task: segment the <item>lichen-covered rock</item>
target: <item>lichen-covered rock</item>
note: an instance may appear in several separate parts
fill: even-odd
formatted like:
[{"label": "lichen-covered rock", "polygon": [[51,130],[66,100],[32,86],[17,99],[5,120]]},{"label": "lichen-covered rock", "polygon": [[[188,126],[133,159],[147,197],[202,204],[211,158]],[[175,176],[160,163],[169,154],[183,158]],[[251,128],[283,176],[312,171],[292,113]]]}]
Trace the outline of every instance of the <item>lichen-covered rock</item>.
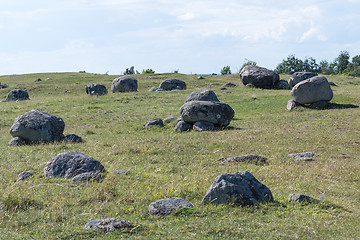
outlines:
[{"label": "lichen-covered rock", "polygon": [[46,165],[44,169],[44,176],[52,178],[72,178],[80,174],[90,172],[102,172],[105,170],[102,164],[98,161],[81,153],[73,151],[61,153],[52,158]]},{"label": "lichen-covered rock", "polygon": [[170,212],[183,207],[188,207],[192,208],[193,206],[191,203],[183,199],[178,197],[173,197],[175,198],[162,199],[152,203],[149,206],[148,211],[151,215],[162,216],[166,215]]},{"label": "lichen-covered rock", "polygon": [[274,200],[273,196],[270,190],[265,185],[261,183],[249,172],[245,171],[246,172],[237,172],[233,174],[229,174],[229,173],[218,176],[210,187],[207,191],[202,201],[203,204],[227,204],[231,203],[241,205],[250,205],[259,202],[273,202]]},{"label": "lichen-covered rock", "polygon": [[10,130],[10,134],[14,137],[19,137],[27,143],[50,142],[63,140],[63,133],[65,126],[65,124],[61,118],[55,116],[48,113],[43,112],[39,110],[32,110],[16,118]]},{"label": "lichen-covered rock", "polygon": [[108,218],[106,219],[92,219],[88,221],[84,228],[85,230],[89,229],[98,230],[105,232],[116,231],[116,230],[121,231],[129,230],[132,226],[130,223],[124,220],[120,220],[113,218]]},{"label": "lichen-covered rock", "polygon": [[262,67],[257,66],[253,65],[247,65],[241,70],[240,75],[241,81],[246,87],[249,83],[253,85],[258,88],[271,89],[273,89],[276,83],[280,79],[278,74],[275,72]]},{"label": "lichen-covered rock", "polygon": [[159,88],[167,91],[178,90],[185,90],[186,88],[187,87],[185,82],[184,81],[172,78],[171,79],[167,79],[160,83]]},{"label": "lichen-covered rock", "polygon": [[185,103],[187,102],[194,101],[212,101],[219,102],[219,101],[214,91],[210,90],[198,90],[200,91],[195,91],[193,92],[186,98]]},{"label": "lichen-covered rock", "polygon": [[18,101],[29,100],[29,95],[27,91],[19,89],[15,89],[11,91],[10,91],[7,96],[6,99],[8,101]]},{"label": "lichen-covered rock", "polygon": [[224,127],[229,125],[235,114],[234,110],[227,104],[219,102],[209,101],[192,101],[184,104],[180,109],[180,115],[183,121],[191,123],[195,123],[201,121],[213,123],[217,127]]},{"label": "lichen-covered rock", "polygon": [[137,80],[132,77],[128,76],[122,76],[124,77],[120,77],[113,80],[111,87],[111,89],[113,93],[118,92],[136,92],[138,88],[138,85]]},{"label": "lichen-covered rock", "polygon": [[104,177],[101,171],[94,171],[90,172],[87,172],[79,174],[75,176],[71,179],[71,182],[88,181],[97,181]]}]

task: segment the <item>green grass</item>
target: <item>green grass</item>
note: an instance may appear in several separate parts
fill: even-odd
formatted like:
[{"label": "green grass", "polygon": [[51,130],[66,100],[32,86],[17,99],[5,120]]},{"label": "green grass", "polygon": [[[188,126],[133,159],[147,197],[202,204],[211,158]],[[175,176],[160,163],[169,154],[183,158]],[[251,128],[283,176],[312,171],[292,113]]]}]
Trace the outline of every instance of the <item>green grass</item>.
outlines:
[{"label": "green grass", "polygon": [[[347,104],[360,105],[360,79],[335,76],[328,77],[329,81],[335,82],[333,103],[339,104],[337,108],[320,111],[300,108],[290,112],[286,110],[287,101],[291,98],[289,90],[257,90],[243,87],[238,75],[208,76],[199,81],[195,75],[167,74],[137,75],[139,88],[137,93],[114,93],[110,91],[111,82],[117,76],[83,73],[43,73],[22,75],[0,76],[0,83],[9,85],[9,89],[0,89],[0,99],[5,99],[8,92],[15,88],[26,89],[31,97],[29,101],[0,103],[0,192],[0,239],[195,239],[360,239],[360,211],[360,135],[359,108],[341,108]],[[230,105],[235,110],[235,117],[227,129],[220,131],[175,133],[173,122],[162,128],[154,127],[144,129],[143,125],[147,120],[172,116],[179,117],[179,110],[186,98],[193,90],[213,89],[221,101]],[[273,192],[275,203],[243,207],[228,205],[201,205],[201,199],[217,175],[248,170]],[[62,118],[66,125],[64,134],[77,134],[85,140],[79,144],[68,144],[62,143],[15,147],[6,145],[11,138],[9,130],[15,118],[32,109],[38,109]],[[106,179],[97,183],[71,183],[65,179],[47,179],[43,177],[43,168],[52,157],[64,151],[79,151],[100,161],[107,170]],[[182,197],[194,205],[194,209],[183,209],[161,218],[150,217],[147,211],[149,203],[168,197]],[[124,233],[114,232],[105,234],[82,229],[90,218],[111,218],[125,219],[135,226],[132,230]],[[248,163],[218,164],[217,158],[256,153],[269,159],[269,165],[259,166]],[[148,92],[149,88],[170,77],[186,81],[188,89],[183,91],[165,92]],[[287,201],[289,193],[301,193],[323,200],[318,204],[294,204]],[[104,84],[110,90],[107,95],[98,97],[85,95],[85,86],[90,83]],[[315,153],[316,162],[294,162],[287,158],[288,153],[311,151]],[[17,175],[24,170],[36,170],[35,176],[26,181],[17,181]],[[221,90],[221,84],[232,82],[240,85],[234,89]],[[129,175],[113,175],[113,170],[130,169]],[[210,86],[214,81],[220,85]],[[33,82],[40,77],[42,82]],[[52,80],[44,81],[49,76]]]}]

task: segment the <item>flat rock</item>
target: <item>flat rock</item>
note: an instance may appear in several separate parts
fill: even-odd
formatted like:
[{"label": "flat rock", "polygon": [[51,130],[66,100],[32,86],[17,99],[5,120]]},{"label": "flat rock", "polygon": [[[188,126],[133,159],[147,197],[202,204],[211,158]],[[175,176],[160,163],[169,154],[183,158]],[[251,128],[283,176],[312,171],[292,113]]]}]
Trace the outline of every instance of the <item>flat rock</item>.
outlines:
[{"label": "flat rock", "polygon": [[288,154],[288,157],[296,159],[294,158],[301,158],[308,157],[306,158],[313,157],[315,154],[312,152],[302,152],[300,153],[294,153]]},{"label": "flat rock", "polygon": [[82,138],[80,136],[73,134],[68,134],[70,135],[66,135],[63,140],[64,142],[71,143],[78,143],[82,142]]},{"label": "flat rock", "polygon": [[176,120],[176,118],[172,116],[168,117],[167,117],[164,119],[163,120],[164,123],[170,123]]},{"label": "flat rock", "polygon": [[294,202],[299,202],[297,203],[304,202],[318,202],[319,200],[312,198],[312,197],[301,194],[290,194],[288,198],[289,201]]},{"label": "flat rock", "polygon": [[225,84],[221,86],[224,88],[233,88],[237,86],[237,85],[231,82],[227,83],[225,83]]},{"label": "flat rock", "polygon": [[191,203],[183,199],[178,197],[176,197],[172,198],[162,199],[152,203],[149,206],[148,211],[151,215],[160,216],[164,216],[168,214],[170,212],[183,207],[188,207],[192,208],[193,206]]},{"label": "flat rock", "polygon": [[153,126],[162,126],[160,127],[164,126],[164,123],[163,123],[162,119],[156,118],[158,119],[153,119],[146,122],[144,126],[146,127]]},{"label": "flat rock", "polygon": [[79,174],[75,176],[71,179],[71,182],[88,181],[97,181],[103,178],[105,176],[103,176],[101,171],[94,171],[90,172],[87,172]]},{"label": "flat rock", "polygon": [[133,227],[132,226],[130,223],[124,220],[120,220],[113,218],[109,218],[105,219],[92,219],[88,221],[84,228],[85,230],[89,229],[98,230],[105,232],[116,231],[123,231],[128,230]]},{"label": "flat rock", "polygon": [[242,155],[233,157],[223,158],[218,159],[218,161],[222,163],[237,162],[243,162],[252,163],[258,165],[264,165],[268,164],[267,159],[267,158],[259,156],[255,154],[248,154],[246,155]]},{"label": "flat rock", "polygon": [[22,145],[26,144],[24,139],[23,139],[19,137],[14,137],[16,138],[12,138],[9,142],[8,145],[13,146],[22,146]]}]

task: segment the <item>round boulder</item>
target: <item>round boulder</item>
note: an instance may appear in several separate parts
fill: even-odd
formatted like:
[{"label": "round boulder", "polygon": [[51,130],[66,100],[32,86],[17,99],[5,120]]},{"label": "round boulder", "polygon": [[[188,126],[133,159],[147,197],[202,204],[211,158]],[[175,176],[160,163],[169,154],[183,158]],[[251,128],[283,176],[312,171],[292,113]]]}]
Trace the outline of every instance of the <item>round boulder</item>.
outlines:
[{"label": "round boulder", "polygon": [[227,104],[219,102],[209,101],[192,101],[184,104],[180,109],[180,115],[183,121],[191,123],[195,123],[201,121],[213,123],[215,127],[220,127],[227,126],[233,118],[235,114],[234,110]]},{"label": "round boulder", "polygon": [[262,67],[257,66],[253,65],[247,65],[242,69],[240,73],[240,77],[242,82],[245,86],[250,83],[256,87],[259,88],[269,89],[273,89],[276,83],[280,79],[278,74],[275,72]]},{"label": "round boulder", "polygon": [[18,137],[22,139],[27,143],[48,142],[58,141],[63,139],[63,133],[65,126],[65,124],[61,118],[55,116],[48,113],[37,110],[32,110],[16,118],[10,130],[10,134],[14,137]]},{"label": "round boulder", "polygon": [[100,84],[89,84],[88,86],[87,84],[86,90],[85,88],[87,94],[90,95],[104,95],[108,93],[108,92],[105,86]]},{"label": "round boulder", "polygon": [[51,159],[46,165],[44,169],[44,176],[51,178],[72,178],[80,174],[85,173],[91,172],[95,173],[98,172],[102,172],[105,170],[102,164],[93,158],[87,156],[81,153],[73,151],[61,153]]},{"label": "round boulder", "polygon": [[293,88],[291,92],[293,99],[297,102],[301,104],[311,104],[320,101],[330,101],[333,97],[333,92],[327,79],[323,76],[316,76],[298,83]]},{"label": "round boulder", "polygon": [[187,102],[194,101],[211,101],[220,102],[217,97],[215,93],[211,90],[198,90],[200,91],[195,91],[193,92],[186,98],[185,103]]},{"label": "round boulder", "polygon": [[8,101],[16,101],[29,100],[29,95],[27,91],[19,89],[15,89],[11,91],[10,91],[7,96],[6,99]]},{"label": "round boulder", "polygon": [[311,72],[296,72],[292,74],[289,80],[289,86],[292,88],[297,84],[300,82],[313,77],[318,75],[317,73]]},{"label": "round boulder", "polygon": [[120,77],[113,80],[111,87],[111,89],[113,93],[118,92],[136,92],[138,87],[137,80],[132,77],[128,76],[122,76],[124,77]]},{"label": "round boulder", "polygon": [[170,78],[172,79],[167,79],[160,83],[159,88],[167,91],[176,90],[185,90],[186,88],[186,83],[184,81],[176,79]]},{"label": "round boulder", "polygon": [[202,201],[203,204],[213,203],[214,204],[227,204],[231,203],[241,205],[249,205],[253,204],[257,202],[273,202],[274,200],[273,196],[270,190],[265,185],[260,183],[250,172],[247,171],[243,172],[237,172],[233,174],[229,174],[229,173],[218,176],[208,190]]}]

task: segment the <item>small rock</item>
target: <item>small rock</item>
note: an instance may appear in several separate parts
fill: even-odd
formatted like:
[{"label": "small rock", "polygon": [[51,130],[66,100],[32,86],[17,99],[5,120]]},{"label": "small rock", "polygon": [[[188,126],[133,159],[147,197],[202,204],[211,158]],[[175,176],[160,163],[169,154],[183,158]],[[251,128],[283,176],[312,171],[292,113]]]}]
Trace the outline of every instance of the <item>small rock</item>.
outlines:
[{"label": "small rock", "polygon": [[193,125],[193,129],[199,132],[206,131],[211,131],[215,129],[213,128],[215,128],[213,123],[203,121],[199,121],[197,122]]},{"label": "small rock", "polygon": [[318,202],[319,200],[313,198],[305,195],[299,194],[290,194],[288,200],[292,202],[299,202],[297,203],[304,202]]},{"label": "small rock", "polygon": [[26,179],[32,176],[37,172],[33,171],[23,171],[25,172],[21,172],[18,176],[18,180],[21,181]]},{"label": "small rock", "polygon": [[192,208],[193,206],[191,203],[183,199],[178,197],[173,197],[175,198],[162,199],[152,203],[149,206],[148,211],[151,215],[160,216],[164,216],[168,214],[170,212],[183,207],[188,207]]},{"label": "small rock", "polygon": [[35,82],[39,82],[42,81],[39,77],[36,81],[35,79]]},{"label": "small rock", "polygon": [[172,78],[171,79],[167,79],[160,83],[159,88],[167,91],[176,90],[185,90],[186,88],[187,87],[185,82],[184,81]]},{"label": "small rock", "polygon": [[208,85],[212,86],[216,86],[221,84],[219,83],[211,83]]},{"label": "small rock", "polygon": [[82,142],[82,138],[81,137],[74,134],[69,134],[71,135],[66,135],[64,138],[64,142],[71,143],[78,143]]},{"label": "small rock", "polygon": [[45,81],[53,80],[52,79],[52,78],[46,78]]},{"label": "small rock", "polygon": [[309,157],[302,157],[298,158],[295,158],[294,161],[317,161],[317,159]]},{"label": "small rock", "polygon": [[257,165],[263,165],[268,164],[267,159],[267,158],[262,157],[255,154],[250,154],[246,155],[242,155],[233,157],[223,158],[218,159],[221,163],[238,162],[244,162],[253,163]]},{"label": "small rock", "polygon": [[178,132],[190,131],[193,125],[187,122],[183,121],[179,121],[175,127],[175,131]]},{"label": "small rock", "polygon": [[287,106],[287,110],[290,111],[300,106],[304,106],[303,105],[299,103],[292,99],[288,101]]},{"label": "small rock", "polygon": [[105,86],[101,84],[88,84],[85,89],[87,94],[90,95],[96,95],[98,96],[107,94],[108,92]]},{"label": "small rock", "polygon": [[198,78],[199,80],[206,79],[204,77],[200,76]]},{"label": "small rock", "polygon": [[176,118],[172,116],[166,118],[162,121],[165,123],[170,123],[176,120]]},{"label": "small rock", "polygon": [[282,79],[278,81],[277,81],[274,86],[275,89],[282,90],[286,90],[290,89],[290,87],[288,81]]},{"label": "small rock", "polygon": [[9,142],[8,145],[15,146],[20,146],[25,144],[25,140],[20,137],[14,137],[16,138],[12,138]]},{"label": "small rock", "polygon": [[101,171],[94,171],[90,172],[87,172],[79,174],[75,176],[71,179],[71,182],[88,181],[97,181],[104,177]]},{"label": "small rock", "polygon": [[156,126],[162,126],[160,127],[164,126],[164,124],[162,120],[162,119],[157,118],[157,119],[150,120],[146,122],[144,126],[146,127],[158,125]]},{"label": "small rock", "polygon": [[250,83],[249,83],[245,85],[245,87],[250,88],[256,88],[256,86]]},{"label": "small rock", "polygon": [[147,91],[152,92],[157,91],[159,89],[156,87],[152,87]]},{"label": "small rock", "polygon": [[301,153],[294,153],[288,154],[288,157],[296,159],[294,158],[299,158],[308,157],[306,158],[313,157],[315,154],[312,152],[303,152]]},{"label": "small rock", "polygon": [[104,232],[108,232],[117,230],[122,231],[124,231],[131,228],[132,227],[130,223],[124,220],[120,220],[113,218],[108,218],[106,219],[93,219],[89,220],[87,224],[85,225],[84,229],[89,229],[100,230]]},{"label": "small rock", "polygon": [[221,86],[224,88],[229,88],[227,87],[232,88],[237,86],[237,85],[231,82],[227,83]]}]

